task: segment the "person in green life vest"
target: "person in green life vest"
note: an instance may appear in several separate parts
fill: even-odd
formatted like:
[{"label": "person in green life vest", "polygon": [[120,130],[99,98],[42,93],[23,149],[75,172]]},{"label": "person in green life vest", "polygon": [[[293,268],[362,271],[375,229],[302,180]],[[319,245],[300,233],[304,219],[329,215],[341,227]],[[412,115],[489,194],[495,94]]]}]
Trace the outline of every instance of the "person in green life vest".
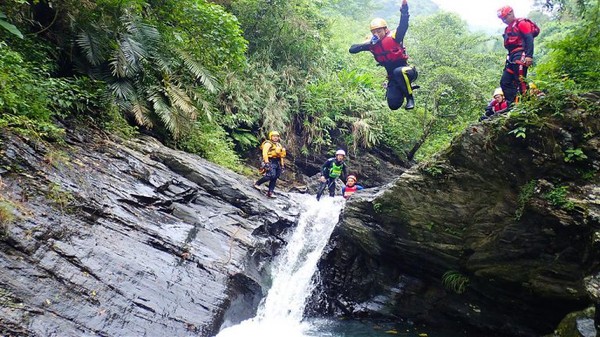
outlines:
[{"label": "person in green life vest", "polygon": [[346,181],[346,165],[344,162],[346,155],[344,150],[340,149],[336,151],[335,157],[329,158],[323,165],[321,169],[321,174],[320,179],[321,185],[319,188],[317,195],[317,200],[319,200],[323,193],[326,187],[328,188],[330,197],[335,197],[335,189],[336,185],[335,182],[338,178],[342,180],[342,182]]},{"label": "person in green life vest", "polygon": [[282,172],[285,168],[284,159],[286,155],[286,150],[280,142],[280,134],[276,131],[270,131],[267,139],[261,144],[262,154],[262,158],[261,171],[263,172],[264,176],[257,181],[254,185],[255,188],[260,190],[260,185],[268,181],[269,183],[268,188],[267,197],[274,198],[273,192],[276,186],[276,183]]}]

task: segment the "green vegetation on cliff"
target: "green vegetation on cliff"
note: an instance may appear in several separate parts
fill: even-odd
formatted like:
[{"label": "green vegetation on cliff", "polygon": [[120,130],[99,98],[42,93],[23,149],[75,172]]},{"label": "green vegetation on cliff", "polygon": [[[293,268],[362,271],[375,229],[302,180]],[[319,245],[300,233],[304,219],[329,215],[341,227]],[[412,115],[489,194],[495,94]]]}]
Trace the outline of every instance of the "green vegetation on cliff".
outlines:
[{"label": "green vegetation on cliff", "polygon": [[[375,3],[363,0],[340,1],[200,0],[163,1],[147,0],[66,0],[61,2],[10,0],[0,3],[0,127],[9,127],[31,137],[53,141],[62,139],[62,125],[74,119],[94,122],[109,133],[131,134],[130,125],[156,136],[172,146],[194,152],[228,167],[239,168],[239,155],[255,147],[266,131],[274,128],[282,131],[290,152],[296,155],[306,155],[340,146],[359,152],[374,146],[390,150],[401,160],[424,159],[447,146],[453,137],[478,118],[500,76],[504,51],[498,37],[469,32],[465,23],[454,14],[437,12],[434,3],[411,3],[412,18],[406,41],[411,60],[420,72],[417,108],[411,111],[390,111],[385,105],[383,87],[384,73],[367,53],[352,56],[347,52],[349,45],[363,40],[369,18],[384,11],[397,20],[398,13],[390,10],[391,2]],[[555,1],[554,21],[539,13],[531,14],[542,22],[542,35],[536,39],[536,64],[530,74],[558,105],[568,92],[599,89],[600,46],[598,2]],[[360,15],[355,11],[347,12],[347,8],[361,8]]]}]

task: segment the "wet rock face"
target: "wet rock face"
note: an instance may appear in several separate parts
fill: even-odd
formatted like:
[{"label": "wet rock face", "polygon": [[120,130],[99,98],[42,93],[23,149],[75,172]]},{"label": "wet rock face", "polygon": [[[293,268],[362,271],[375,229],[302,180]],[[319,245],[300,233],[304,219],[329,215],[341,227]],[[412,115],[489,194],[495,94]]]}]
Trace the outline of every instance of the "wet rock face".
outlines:
[{"label": "wet rock face", "polygon": [[[457,321],[490,337],[493,332],[510,336],[538,336],[552,332],[567,313],[590,305],[592,300],[584,287],[583,277],[597,273],[599,268],[600,207],[599,172],[600,167],[598,106],[600,94],[587,96],[589,110],[571,109],[559,117],[548,114],[534,120],[525,116],[475,125],[458,138],[446,152],[430,163],[412,168],[391,184],[377,192],[356,194],[348,203],[321,267],[327,299],[319,310],[337,314],[400,317],[441,325]],[[527,125],[525,139],[509,132]]]},{"label": "wet rock face", "polygon": [[88,131],[70,135],[67,149],[57,149],[6,134],[2,134],[0,158],[0,220],[3,224],[0,241],[0,335],[25,336],[175,336],[192,335],[209,336],[215,333],[230,305],[240,312],[255,310],[261,290],[259,263],[248,263],[250,255],[261,256],[268,261],[278,243],[277,234],[295,223],[294,203],[281,198],[271,201],[258,193],[247,179],[193,156],[166,148],[151,139],[142,139],[122,144],[98,140]]}]

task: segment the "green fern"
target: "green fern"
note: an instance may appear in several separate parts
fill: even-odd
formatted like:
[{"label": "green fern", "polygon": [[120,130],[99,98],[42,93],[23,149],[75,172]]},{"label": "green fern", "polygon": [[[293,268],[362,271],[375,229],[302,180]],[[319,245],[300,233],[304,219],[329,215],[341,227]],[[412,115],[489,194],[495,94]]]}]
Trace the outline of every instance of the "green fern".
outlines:
[{"label": "green fern", "polygon": [[[158,30],[134,15],[128,14],[121,17],[121,28],[111,31],[98,29],[98,25],[91,24],[78,34],[76,43],[82,50],[89,67],[88,72],[107,82],[109,91],[115,103],[123,113],[131,115],[138,125],[151,128],[161,124],[175,139],[196,120],[201,111],[210,120],[213,107],[194,87],[198,83],[209,92],[217,92],[217,82],[210,72],[196,61],[193,57],[176,47],[164,43]],[[104,49],[112,45],[110,52]],[[111,44],[106,41],[117,41]]]},{"label": "green fern", "polygon": [[442,283],[444,287],[455,292],[455,293],[460,294],[464,293],[470,281],[468,277],[457,271],[451,270],[443,274],[442,279]]}]

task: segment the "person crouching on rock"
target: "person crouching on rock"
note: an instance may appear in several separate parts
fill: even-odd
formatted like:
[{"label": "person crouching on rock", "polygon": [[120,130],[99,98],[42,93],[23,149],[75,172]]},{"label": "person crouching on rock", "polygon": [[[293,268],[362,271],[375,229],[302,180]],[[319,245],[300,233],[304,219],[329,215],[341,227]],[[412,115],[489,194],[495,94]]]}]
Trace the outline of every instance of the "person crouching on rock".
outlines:
[{"label": "person crouching on rock", "polygon": [[342,194],[345,199],[347,199],[358,190],[362,190],[364,188],[360,185],[356,184],[357,181],[356,176],[352,175],[348,175],[346,184],[342,189]]},{"label": "person crouching on rock", "polygon": [[485,115],[480,118],[480,120],[484,120],[497,115],[504,113],[508,110],[508,103],[505,98],[503,92],[501,88],[496,88],[493,94],[493,98],[488,105],[485,110]]}]

